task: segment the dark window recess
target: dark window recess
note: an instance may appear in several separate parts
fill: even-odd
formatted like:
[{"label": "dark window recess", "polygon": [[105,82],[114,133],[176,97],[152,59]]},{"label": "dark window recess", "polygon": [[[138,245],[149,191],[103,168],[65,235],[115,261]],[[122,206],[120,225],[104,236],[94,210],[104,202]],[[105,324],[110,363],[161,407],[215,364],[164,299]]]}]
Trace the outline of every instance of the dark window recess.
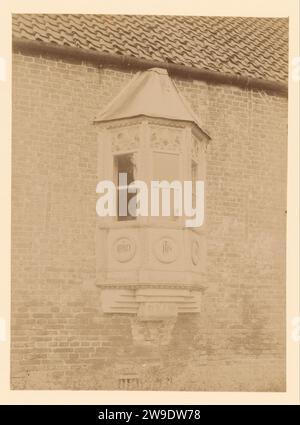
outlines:
[{"label": "dark window recess", "polygon": [[[117,202],[118,214],[118,221],[123,221],[134,220],[136,217],[129,214],[128,206],[130,199],[134,197],[136,193],[128,193],[127,188],[128,190],[128,185],[134,181],[135,167],[134,154],[126,154],[120,155],[115,157],[115,170],[117,182],[118,192]],[[119,206],[119,199],[123,200],[125,198],[125,203],[127,207],[125,211],[126,215],[120,215]],[[125,185],[120,179],[120,174],[125,173],[127,176],[127,184]],[[124,191],[124,194],[120,193],[120,191]]]}]

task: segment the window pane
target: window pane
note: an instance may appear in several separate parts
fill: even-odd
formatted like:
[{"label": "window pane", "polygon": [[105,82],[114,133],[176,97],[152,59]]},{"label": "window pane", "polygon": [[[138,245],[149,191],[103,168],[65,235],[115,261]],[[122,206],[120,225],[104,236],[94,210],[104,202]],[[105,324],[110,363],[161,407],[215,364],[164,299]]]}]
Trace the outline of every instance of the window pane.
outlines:
[{"label": "window pane", "polygon": [[159,181],[166,180],[170,182],[174,180],[179,180],[179,164],[178,155],[169,153],[154,152],[154,179]]},{"label": "window pane", "polygon": [[194,161],[192,161],[191,166],[191,170],[192,188],[192,207],[195,208],[196,206],[196,182],[198,178],[198,164]]},{"label": "window pane", "polygon": [[[161,181],[165,180],[170,183],[175,180],[176,181],[180,180],[179,159],[178,154],[167,153],[159,152],[154,152],[153,157],[154,165],[153,180]],[[177,220],[179,211],[177,206],[175,204],[175,191],[173,188],[170,192],[170,217],[175,220]],[[162,214],[163,193],[164,192],[160,191],[160,198],[159,202],[160,208],[160,214]]]},{"label": "window pane", "polygon": [[127,175],[127,184],[130,184],[133,180],[134,182],[134,158],[133,154],[124,154],[126,155],[121,155],[116,157],[116,164],[118,179],[118,185],[120,184],[119,179],[119,174],[122,173],[126,173]]},{"label": "window pane", "polygon": [[198,169],[197,164],[195,161],[192,161],[191,171],[191,175],[193,184],[193,187],[197,179],[197,173]]},{"label": "window pane", "polygon": [[[131,198],[135,196],[135,193],[127,193],[127,187],[130,183],[134,181],[135,164],[134,161],[134,154],[126,154],[120,155],[115,157],[115,171],[117,180],[118,190],[118,196],[120,191],[125,191],[125,202],[127,206],[127,214],[123,216],[124,215],[119,215],[119,195],[117,200],[118,208],[118,221],[123,221],[132,220],[136,218],[136,217],[130,215],[128,211],[128,204]],[[124,181],[120,181],[120,173],[126,173],[127,177],[127,186]],[[122,195],[120,199],[123,199]]]}]

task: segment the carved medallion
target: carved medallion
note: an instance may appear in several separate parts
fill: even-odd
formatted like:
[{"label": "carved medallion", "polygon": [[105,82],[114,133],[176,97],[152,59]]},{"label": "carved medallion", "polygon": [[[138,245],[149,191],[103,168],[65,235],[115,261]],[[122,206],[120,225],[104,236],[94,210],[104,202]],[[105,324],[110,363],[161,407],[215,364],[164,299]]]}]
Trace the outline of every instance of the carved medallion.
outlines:
[{"label": "carved medallion", "polygon": [[178,254],[178,249],[176,244],[171,238],[165,237],[155,243],[154,250],[156,258],[161,262],[166,263],[170,263],[174,262],[177,258]]},{"label": "carved medallion", "polygon": [[122,237],[115,241],[113,245],[113,255],[116,260],[120,262],[127,262],[131,260],[134,256],[135,255],[136,247],[135,242],[130,239],[126,237]]}]

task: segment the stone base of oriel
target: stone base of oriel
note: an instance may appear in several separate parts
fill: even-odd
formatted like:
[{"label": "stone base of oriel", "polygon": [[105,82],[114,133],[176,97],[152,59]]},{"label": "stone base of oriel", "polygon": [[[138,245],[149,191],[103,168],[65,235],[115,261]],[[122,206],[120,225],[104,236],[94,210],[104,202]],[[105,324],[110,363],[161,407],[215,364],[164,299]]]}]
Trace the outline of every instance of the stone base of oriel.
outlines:
[{"label": "stone base of oriel", "polygon": [[138,343],[164,345],[169,344],[173,328],[179,315],[183,313],[195,314],[199,314],[201,310],[201,299],[205,288],[185,285],[170,287],[164,287],[161,285],[113,285],[101,283],[97,285],[101,288],[101,304],[103,313],[110,314],[128,314],[131,318],[132,332],[133,342]]}]

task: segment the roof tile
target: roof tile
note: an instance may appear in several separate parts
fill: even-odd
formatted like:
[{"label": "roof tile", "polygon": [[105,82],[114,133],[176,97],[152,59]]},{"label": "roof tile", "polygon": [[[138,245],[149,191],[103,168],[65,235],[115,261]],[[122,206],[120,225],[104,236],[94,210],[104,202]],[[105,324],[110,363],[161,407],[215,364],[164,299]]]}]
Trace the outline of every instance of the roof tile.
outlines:
[{"label": "roof tile", "polygon": [[14,14],[13,19],[13,37],[64,45],[128,56],[132,56],[157,61],[163,61],[215,71],[277,81],[286,82],[288,70],[288,20],[284,18],[258,18],[183,16],[109,15],[70,15]]}]

